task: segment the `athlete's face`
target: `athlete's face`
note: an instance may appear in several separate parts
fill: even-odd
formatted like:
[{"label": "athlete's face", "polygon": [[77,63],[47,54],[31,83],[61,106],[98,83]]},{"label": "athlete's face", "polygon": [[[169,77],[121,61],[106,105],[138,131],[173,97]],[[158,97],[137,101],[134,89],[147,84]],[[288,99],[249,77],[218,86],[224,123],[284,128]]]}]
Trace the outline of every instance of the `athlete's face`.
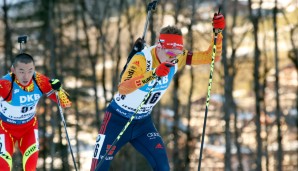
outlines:
[{"label": "athlete's face", "polygon": [[23,86],[27,86],[30,82],[33,76],[35,69],[34,63],[33,62],[27,63],[17,62],[15,66],[12,68],[12,72],[15,74],[16,78]]}]

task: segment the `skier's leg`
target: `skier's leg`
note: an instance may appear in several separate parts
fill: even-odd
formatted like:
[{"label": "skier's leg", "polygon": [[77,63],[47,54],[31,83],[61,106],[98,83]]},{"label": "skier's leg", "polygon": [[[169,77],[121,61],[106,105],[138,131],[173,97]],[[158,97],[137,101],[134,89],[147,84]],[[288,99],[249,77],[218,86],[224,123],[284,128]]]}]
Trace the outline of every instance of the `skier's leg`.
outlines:
[{"label": "skier's leg", "polygon": [[6,171],[11,171],[12,169],[12,158],[14,146],[14,140],[10,134],[4,129],[3,128],[1,124],[0,125],[0,162],[1,170]]},{"label": "skier's leg", "polygon": [[120,116],[116,114],[112,114],[112,112],[116,112],[114,110],[110,111],[111,110],[107,110],[106,112],[100,129],[99,134],[96,139],[92,161],[91,167],[90,171],[99,171],[108,171],[110,167],[110,164],[116,154],[121,148],[124,145],[129,141],[130,137],[131,136],[126,136],[130,134],[130,132],[131,128],[129,126],[127,129],[115,146],[112,147],[102,164],[101,163],[100,167],[96,166],[99,164],[101,157],[105,155],[105,154],[111,147],[111,145],[119,134],[123,128],[127,121],[127,119]]},{"label": "skier's leg", "polygon": [[38,130],[37,125],[28,130],[26,134],[25,133],[23,137],[19,142],[19,147],[21,152],[23,156],[23,167],[24,171],[35,171],[37,166],[38,157],[39,151],[39,147]]},{"label": "skier's leg", "polygon": [[166,152],[166,148],[161,137],[151,121],[149,123],[146,121],[147,122],[143,127],[142,129],[146,129],[146,132],[144,132],[140,135],[139,135],[131,141],[130,141],[133,146],[145,157],[150,164],[154,171],[169,171],[170,169],[167,154]]}]

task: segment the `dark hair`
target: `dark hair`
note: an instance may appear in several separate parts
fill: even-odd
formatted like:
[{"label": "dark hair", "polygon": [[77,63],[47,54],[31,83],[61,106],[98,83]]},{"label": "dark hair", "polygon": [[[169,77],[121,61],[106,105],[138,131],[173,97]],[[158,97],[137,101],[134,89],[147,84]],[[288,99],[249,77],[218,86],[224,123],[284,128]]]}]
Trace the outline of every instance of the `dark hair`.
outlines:
[{"label": "dark hair", "polygon": [[17,55],[14,60],[13,64],[14,68],[16,66],[18,62],[25,63],[25,64],[33,62],[34,65],[34,60],[32,56],[26,53],[21,53]]},{"label": "dark hair", "polygon": [[160,34],[173,34],[182,35],[182,33],[180,29],[174,26],[166,26],[168,27],[163,27],[160,32]]}]

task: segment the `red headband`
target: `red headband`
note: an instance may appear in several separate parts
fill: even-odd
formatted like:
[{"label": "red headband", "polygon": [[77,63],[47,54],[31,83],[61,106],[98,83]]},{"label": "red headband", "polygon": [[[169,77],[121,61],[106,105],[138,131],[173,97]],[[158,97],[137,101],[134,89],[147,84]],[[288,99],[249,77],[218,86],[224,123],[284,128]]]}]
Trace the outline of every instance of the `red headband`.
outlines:
[{"label": "red headband", "polygon": [[160,34],[159,39],[159,43],[166,49],[174,49],[183,50],[183,39],[182,35],[172,34]]}]

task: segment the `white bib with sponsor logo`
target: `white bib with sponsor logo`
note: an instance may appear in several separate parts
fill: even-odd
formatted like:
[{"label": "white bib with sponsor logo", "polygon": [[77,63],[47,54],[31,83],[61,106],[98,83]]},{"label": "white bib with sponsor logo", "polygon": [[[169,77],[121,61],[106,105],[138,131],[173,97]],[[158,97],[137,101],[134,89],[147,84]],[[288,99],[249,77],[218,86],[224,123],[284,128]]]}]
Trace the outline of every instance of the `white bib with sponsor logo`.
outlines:
[{"label": "white bib with sponsor logo", "polygon": [[[176,63],[175,67],[170,68],[170,71],[168,75],[163,77],[159,80],[156,79],[151,81],[138,89],[131,93],[126,95],[122,95],[118,93],[115,95],[113,101],[111,102],[111,106],[120,114],[128,118],[137,111],[137,115],[136,115],[135,119],[140,119],[145,117],[149,115],[151,112],[156,103],[160,100],[162,96],[165,92],[170,84],[170,82],[172,79],[177,70],[177,65]],[[152,65],[153,61],[152,60],[151,51],[155,46],[151,47],[143,50],[141,53],[145,56],[146,60],[146,71],[148,71],[152,70]],[[144,100],[148,93],[152,88],[156,81],[158,81],[158,83],[154,88],[154,89],[150,94],[146,101]],[[141,102],[143,104],[140,106]]]}]

